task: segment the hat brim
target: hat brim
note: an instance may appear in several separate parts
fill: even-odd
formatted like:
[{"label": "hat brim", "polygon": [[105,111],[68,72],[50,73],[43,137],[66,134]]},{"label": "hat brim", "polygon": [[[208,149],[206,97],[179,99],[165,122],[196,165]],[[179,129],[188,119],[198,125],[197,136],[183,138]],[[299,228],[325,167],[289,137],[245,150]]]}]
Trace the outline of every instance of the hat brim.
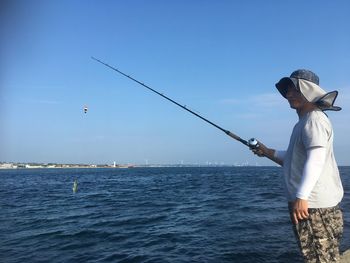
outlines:
[{"label": "hat brim", "polygon": [[285,99],[287,94],[288,88],[292,86],[293,87],[296,89],[297,89],[297,83],[294,82],[293,79],[288,77],[284,77],[277,83],[275,85],[278,90]]}]

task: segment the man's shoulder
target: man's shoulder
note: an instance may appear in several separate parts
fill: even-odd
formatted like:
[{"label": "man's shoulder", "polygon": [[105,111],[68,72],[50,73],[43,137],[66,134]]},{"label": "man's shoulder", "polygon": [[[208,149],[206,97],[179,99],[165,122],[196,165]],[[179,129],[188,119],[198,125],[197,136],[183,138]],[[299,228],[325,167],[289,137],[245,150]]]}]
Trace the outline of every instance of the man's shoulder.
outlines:
[{"label": "man's shoulder", "polygon": [[305,121],[303,127],[303,129],[313,129],[324,130],[328,131],[332,130],[332,125],[329,119],[325,113],[321,111],[313,111],[309,113],[308,116]]},{"label": "man's shoulder", "polygon": [[320,122],[324,122],[328,124],[330,123],[330,121],[326,114],[322,111],[313,111],[309,113],[307,118],[306,120],[307,122],[312,121]]}]

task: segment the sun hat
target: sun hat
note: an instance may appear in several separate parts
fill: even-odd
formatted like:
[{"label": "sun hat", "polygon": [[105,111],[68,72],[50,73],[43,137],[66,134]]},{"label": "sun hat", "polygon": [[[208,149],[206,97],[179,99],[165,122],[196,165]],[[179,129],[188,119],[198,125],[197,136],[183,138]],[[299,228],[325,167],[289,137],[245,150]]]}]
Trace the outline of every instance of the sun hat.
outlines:
[{"label": "sun hat", "polygon": [[328,110],[338,111],[341,110],[341,107],[335,106],[333,105],[338,95],[338,91],[325,92],[319,85],[319,77],[313,72],[309,70],[303,69],[298,69],[291,74],[290,77],[284,77],[275,85],[278,90],[282,96],[286,98],[287,91],[289,87],[293,87],[302,93],[306,100],[313,103],[323,111]]}]

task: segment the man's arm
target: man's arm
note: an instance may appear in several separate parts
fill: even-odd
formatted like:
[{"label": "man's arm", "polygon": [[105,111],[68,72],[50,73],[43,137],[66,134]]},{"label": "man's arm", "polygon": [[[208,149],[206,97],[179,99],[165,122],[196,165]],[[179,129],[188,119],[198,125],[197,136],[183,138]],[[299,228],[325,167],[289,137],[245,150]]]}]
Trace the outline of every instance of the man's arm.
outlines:
[{"label": "man's arm", "polygon": [[298,224],[298,220],[300,220],[308,218],[308,199],[322,172],[326,157],[326,149],[323,147],[313,147],[307,150],[307,158],[303,170],[302,179],[296,194],[296,199],[293,204],[292,219],[295,224]]}]

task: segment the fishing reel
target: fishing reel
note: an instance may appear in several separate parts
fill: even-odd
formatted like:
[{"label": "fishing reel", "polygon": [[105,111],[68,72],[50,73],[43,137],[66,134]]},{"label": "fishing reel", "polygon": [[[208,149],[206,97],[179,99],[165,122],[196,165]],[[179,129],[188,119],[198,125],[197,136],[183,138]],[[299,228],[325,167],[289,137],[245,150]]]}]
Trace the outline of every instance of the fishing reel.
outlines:
[{"label": "fishing reel", "polygon": [[259,144],[257,140],[254,138],[252,138],[247,141],[247,145],[248,145],[250,149],[255,149],[259,148]]}]

